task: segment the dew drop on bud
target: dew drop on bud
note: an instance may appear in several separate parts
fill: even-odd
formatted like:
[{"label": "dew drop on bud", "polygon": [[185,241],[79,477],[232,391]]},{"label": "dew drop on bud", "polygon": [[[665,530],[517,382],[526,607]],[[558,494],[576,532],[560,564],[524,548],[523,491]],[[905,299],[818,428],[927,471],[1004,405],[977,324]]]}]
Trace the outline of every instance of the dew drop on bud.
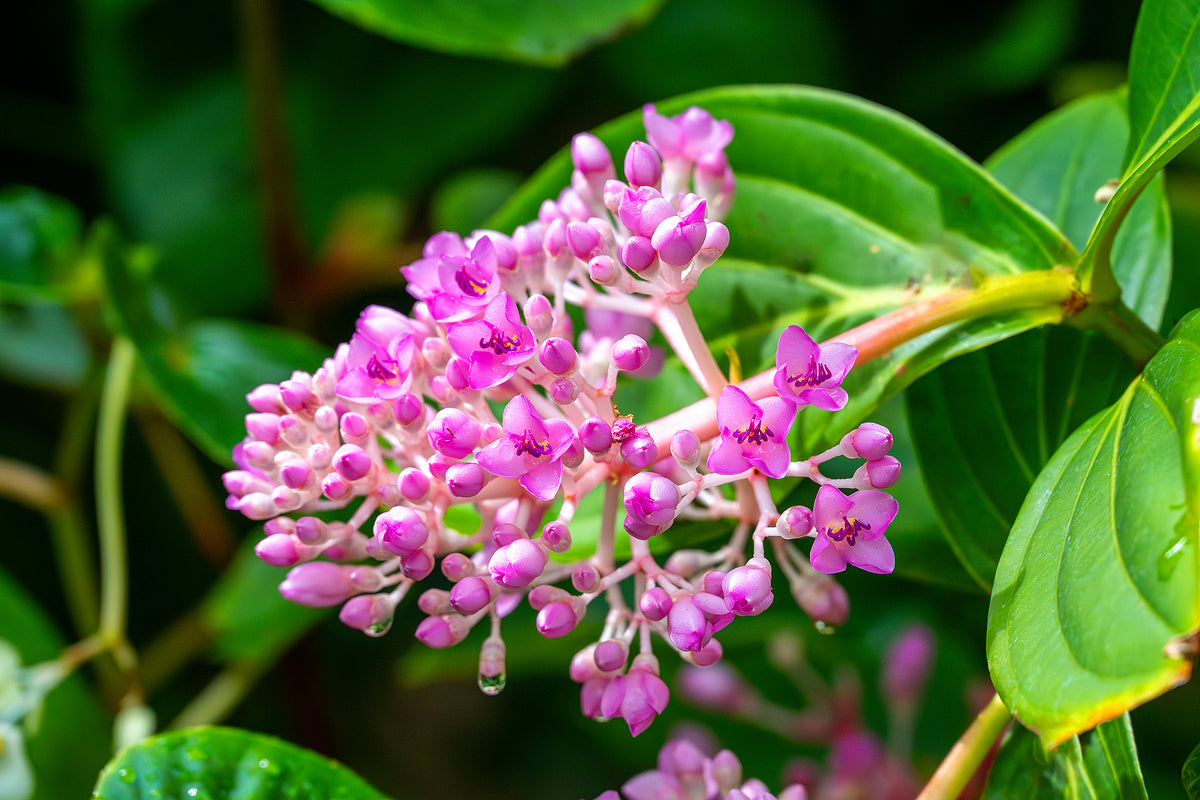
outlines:
[{"label": "dew drop on bud", "polygon": [[818,633],[825,635],[833,635],[836,631],[835,627],[819,620],[814,622],[814,626]]},{"label": "dew drop on bud", "polygon": [[368,636],[375,638],[381,637],[388,633],[392,626],[392,618],[389,617],[388,619],[371,625],[362,630]]},{"label": "dew drop on bud", "polygon": [[489,675],[479,674],[477,682],[480,689],[485,695],[492,696],[498,695],[506,686],[506,675],[502,672],[495,675]]}]

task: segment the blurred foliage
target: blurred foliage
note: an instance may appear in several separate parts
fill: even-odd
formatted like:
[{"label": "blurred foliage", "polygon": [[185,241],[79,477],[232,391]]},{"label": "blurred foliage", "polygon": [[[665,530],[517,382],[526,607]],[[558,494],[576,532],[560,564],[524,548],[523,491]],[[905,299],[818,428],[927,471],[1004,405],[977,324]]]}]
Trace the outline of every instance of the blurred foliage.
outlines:
[{"label": "blurred foliage", "polygon": [[[10,7],[5,25],[28,45],[0,49],[0,295],[0,379],[7,394],[0,454],[62,477],[85,498],[92,476],[77,423],[95,404],[94,363],[103,360],[115,330],[153,338],[161,363],[146,359],[135,385],[135,419],[126,436],[126,488],[133,582],[131,638],[143,655],[151,704],[167,724],[228,664],[248,658],[258,618],[272,626],[265,675],[227,720],[334,755],[392,796],[590,797],[645,768],[673,724],[697,713],[676,698],[664,720],[633,742],[621,725],[583,721],[564,666],[582,637],[534,642],[527,608],[514,620],[510,685],[499,698],[482,698],[473,685],[476,637],[445,657],[411,645],[418,612],[407,604],[389,637],[374,641],[289,606],[271,617],[275,573],[232,553],[258,533],[219,503],[220,442],[232,421],[218,404],[182,417],[156,400],[172,359],[184,359],[197,386],[237,347],[258,353],[245,390],[287,368],[311,369],[320,350],[293,336],[284,351],[262,323],[284,323],[329,346],[345,338],[364,302],[407,303],[395,268],[415,258],[426,235],[442,227],[468,231],[495,212],[512,187],[581,131],[671,95],[732,83],[807,83],[852,92],[911,116],[979,161],[1068,99],[1121,84],[1137,7],[1133,0],[1015,0],[945,9],[875,0],[836,4],[807,0],[672,0],[557,68],[447,55],[376,36],[303,0],[248,0],[216,5],[175,0],[50,0]],[[819,636],[786,596],[768,616],[731,627],[725,650],[768,698],[796,706],[804,700],[785,674],[769,665],[767,642],[782,617],[824,675],[850,660],[873,687],[881,644],[907,620],[922,618],[943,634],[928,706],[917,727],[916,761],[931,770],[970,719],[963,687],[987,674],[982,650],[987,602],[977,595],[916,580],[853,575],[846,582],[857,611],[836,637]],[[44,518],[4,495],[0,505],[10,535],[0,587],[0,634],[38,660],[81,634],[60,588],[54,532]],[[1175,713],[1173,695],[1132,714],[1151,797],[1179,793],[1178,770],[1200,734],[1195,716]],[[95,776],[105,759],[103,673],[87,673],[54,696],[82,741],[62,779],[78,797],[79,774]],[[1176,264],[1193,264],[1200,255],[1200,157],[1186,153],[1168,177]],[[741,755],[748,771],[772,782],[796,747],[752,726],[701,712],[698,717]],[[1200,302],[1200,272],[1181,268],[1163,316],[1166,330]],[[520,756],[496,761],[464,758],[451,776],[442,768],[448,741],[465,755],[494,747],[496,741],[521,742]],[[103,303],[115,280],[141,286],[140,319]],[[908,519],[906,537],[941,539],[933,517]],[[876,693],[868,687],[863,715],[879,730],[884,722]],[[56,736],[48,703],[43,731],[30,751]],[[165,414],[207,447],[182,442]]]}]

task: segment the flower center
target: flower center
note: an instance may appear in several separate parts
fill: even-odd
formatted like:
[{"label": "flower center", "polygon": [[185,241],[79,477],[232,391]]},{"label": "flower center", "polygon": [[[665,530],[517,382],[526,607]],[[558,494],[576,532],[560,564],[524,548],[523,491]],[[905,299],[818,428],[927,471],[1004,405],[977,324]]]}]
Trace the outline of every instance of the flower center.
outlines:
[{"label": "flower center", "polygon": [[737,429],[731,436],[740,444],[744,444],[761,445],[775,435],[771,429],[765,426],[760,418],[754,418],[747,426]]},{"label": "flower center", "polygon": [[516,455],[519,456],[527,453],[535,457],[542,457],[550,454],[551,450],[549,441],[539,441],[531,430],[526,429],[523,435],[517,440],[516,449]]},{"label": "flower center", "polygon": [[504,355],[518,348],[521,343],[519,335],[506,335],[497,328],[489,324],[491,331],[491,339],[481,338],[479,344],[479,349],[492,349],[496,355]]},{"label": "flower center", "polygon": [[855,518],[847,519],[846,515],[841,516],[842,526],[832,525],[827,528],[827,535],[833,541],[846,541],[847,546],[854,546],[860,532],[870,530],[870,525]]},{"label": "flower center", "polygon": [[455,280],[460,290],[466,295],[477,298],[483,296],[486,292],[489,286],[489,282],[485,280],[480,280],[470,275],[465,268],[455,271]]},{"label": "flower center", "polygon": [[[390,369],[379,359],[377,355],[372,355],[365,368],[367,375],[372,379],[385,382],[391,381],[397,377],[396,371]],[[395,365],[394,361],[387,359],[388,363]]]},{"label": "flower center", "polygon": [[805,371],[789,376],[785,373],[786,382],[793,385],[798,389],[816,386],[829,379],[832,373],[829,367],[818,362],[816,356],[811,356]]}]

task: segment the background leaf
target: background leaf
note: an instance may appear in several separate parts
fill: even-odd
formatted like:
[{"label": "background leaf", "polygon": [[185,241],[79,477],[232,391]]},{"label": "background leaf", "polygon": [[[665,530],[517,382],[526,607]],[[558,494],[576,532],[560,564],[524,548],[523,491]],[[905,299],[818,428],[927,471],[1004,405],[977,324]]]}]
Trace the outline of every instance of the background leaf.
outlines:
[{"label": "background leaf", "polygon": [[1182,770],[1182,779],[1184,787],[1190,800],[1200,800],[1200,744],[1192,752],[1185,763]]},{"label": "background leaf", "polygon": [[643,24],[653,16],[664,0],[599,0],[563,2],[559,0],[373,0],[315,0],[319,5],[372,31],[420,46],[461,55],[499,58],[543,65],[561,65],[590,46],[617,35],[624,29]]},{"label": "background leaf", "polygon": [[[1071,329],[1059,328],[1030,332],[948,363],[906,390],[905,397],[928,490],[954,549],[980,585],[989,587],[1001,552],[1018,511],[1034,479],[1059,444],[1082,422],[1115,400],[1134,374],[1128,359],[1109,341]],[[1078,248],[1086,243],[1103,207],[1092,199],[1096,190],[1119,171],[1129,127],[1120,92],[1084,98],[1038,121],[987,161],[995,176],[1042,213]],[[1165,193],[1160,177],[1149,186],[1126,220],[1114,248],[1114,268],[1128,304],[1152,327],[1160,325],[1171,276],[1171,236]]]},{"label": "background leaf", "polygon": [[1128,715],[1103,723],[1092,732],[1071,739],[1047,754],[1037,737],[1019,726],[1014,726],[999,751],[989,774],[983,800],[1104,800],[1117,797],[1129,800],[1148,797],[1141,775]]},{"label": "background leaf", "polygon": [[101,773],[93,794],[94,800],[146,800],[165,797],[209,797],[213,798],[254,797],[319,797],[331,800],[385,800],[382,796],[347,768],[307,750],[271,737],[231,728],[208,727],[182,730],[157,736],[125,749]]},{"label": "background leaf", "polygon": [[[35,732],[26,737],[26,748],[37,780],[33,800],[58,800],[62,798],[85,796],[108,753],[109,730],[104,711],[94,692],[78,674],[68,678],[46,697]],[[0,568],[0,638],[15,647],[26,666],[57,658],[65,644],[52,622],[20,585]]]},{"label": "background leaf", "polygon": [[120,329],[133,341],[146,372],[162,400],[182,428],[215,462],[229,464],[231,448],[244,437],[245,394],[259,384],[287,379],[299,364],[314,370],[329,353],[309,339],[289,331],[238,320],[203,320],[180,326],[165,295],[135,270],[145,273],[150,266],[138,254],[123,250],[111,232],[103,237],[102,258],[106,285]]},{"label": "background leaf", "polygon": [[1200,588],[1197,583],[1200,521],[1200,437],[1192,406],[1200,391],[1200,313],[1193,313],[1180,324],[1173,337],[1116,404],[1086,422],[1061,446],[1038,477],[1018,517],[997,569],[988,623],[988,660],[996,690],[1018,719],[1052,745],[1154,697],[1187,678],[1191,664],[1170,646],[1174,639],[1191,635],[1200,624]]}]

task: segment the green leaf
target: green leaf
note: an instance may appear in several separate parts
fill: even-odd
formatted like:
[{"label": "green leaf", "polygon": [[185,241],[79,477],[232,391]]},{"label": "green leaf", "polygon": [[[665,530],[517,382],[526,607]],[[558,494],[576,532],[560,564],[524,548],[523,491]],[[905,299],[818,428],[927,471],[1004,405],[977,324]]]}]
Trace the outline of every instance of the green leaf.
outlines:
[{"label": "green leaf", "polygon": [[122,751],[101,773],[93,794],[93,800],[147,800],[166,797],[198,797],[246,800],[269,797],[284,800],[318,797],[334,800],[386,800],[383,796],[346,767],[312,752],[272,737],[232,728],[202,727],[172,732],[151,738]]},{"label": "green leaf", "polygon": [[7,187],[0,191],[0,296],[22,289],[46,288],[67,278],[78,250],[82,223],[78,211],[64,200],[28,187]]},{"label": "green leaf", "polygon": [[1118,797],[1129,800],[1148,797],[1142,778],[1128,715],[1103,723],[1093,731],[1080,737],[1074,737],[1047,754],[1037,736],[1018,726],[1014,727],[1002,746],[991,769],[983,798],[987,800],[1058,800],[1064,798],[1072,800],[1105,800]]},{"label": "green leaf", "polygon": [[[1074,249],[1044,219],[1012,197],[983,170],[937,137],[900,115],[847,95],[803,87],[728,87],[685,96],[660,104],[660,113],[673,114],[695,104],[732,123],[737,133],[727,152],[738,181],[737,197],[727,221],[732,240],[725,256],[708,269],[689,298],[710,347],[721,361],[726,347],[734,347],[747,375],[772,365],[778,334],[789,324],[799,324],[820,341],[911,303],[1031,270],[1045,270],[1074,259]],[[895,392],[945,360],[1061,316],[1052,304],[947,325],[895,348],[888,357],[856,367],[846,382],[851,404],[837,414],[804,413],[796,422],[802,450],[818,450],[833,442]],[[570,179],[569,153],[557,154],[491,222],[490,227],[505,231],[534,218],[541,199],[556,196]],[[640,112],[605,125],[595,132],[618,155],[643,132]]]},{"label": "green leaf", "polygon": [[1200,135],[1200,7],[1198,0],[1147,0],[1141,8],[1130,55],[1128,96],[1129,100],[1130,135],[1119,185],[1105,208],[1085,250],[1080,271],[1085,290],[1093,290],[1099,299],[1111,300],[1116,288],[1110,274],[1110,256],[1118,231],[1133,202],[1159,170]]},{"label": "green leaf", "polygon": [[[1122,158],[1129,136],[1129,124],[1122,92],[1110,92],[1084,97],[1044,117],[995,153],[985,164],[1002,183],[1049,219],[1077,249],[1083,250],[1105,206],[1095,201],[1095,192],[1120,174]],[[1169,291],[1171,276],[1170,212],[1162,179],[1157,177],[1135,202],[1116,239],[1112,256],[1113,271],[1122,289],[1122,301],[1152,327],[1158,328]]]},{"label": "green leaf", "polygon": [[927,490],[953,548],[976,582],[988,592],[1010,530],[1036,476],[1070,431],[1117,398],[1134,373],[1126,357],[1107,340],[1070,329],[1046,326],[947,363],[906,390],[905,399]]},{"label": "green leaf", "polygon": [[595,44],[619,35],[623,30],[643,24],[653,17],[664,0],[597,0],[566,2],[559,0],[363,0],[314,0],[321,6],[370,30],[411,44],[460,55],[497,58],[547,66],[562,65]]},{"label": "green leaf", "polygon": [[213,654],[222,661],[244,660],[260,663],[270,663],[288,646],[316,623],[329,616],[328,610],[308,608],[284,599],[277,589],[286,574],[285,570],[263,563],[253,552],[254,541],[249,541],[239,551],[233,562],[223,573],[203,604],[202,615],[208,627],[213,631]]},{"label": "green leaf", "polygon": [[[950,541],[977,582],[988,589],[1009,531],[1035,476],[1070,431],[1115,400],[1134,373],[1127,359],[1107,341],[1071,329],[1034,331],[948,363],[907,390],[905,396],[928,489]],[[1082,99],[1043,118],[998,151],[987,163],[996,176],[1057,226],[1072,243],[1083,247],[1102,210],[1092,194],[1119,170],[1128,128],[1121,94],[1107,93]],[[1161,179],[1153,182],[1131,211],[1114,248],[1114,268],[1124,288],[1124,298],[1152,327],[1160,323],[1170,281],[1171,247],[1169,216]]]},{"label": "green leaf", "polygon": [[1051,746],[1162,693],[1189,677],[1191,666],[1181,643],[1200,626],[1200,541],[1200,417],[1195,409],[1200,392],[1200,313],[1192,313],[1176,329],[1173,336],[1114,405],[1087,421],[1060,447],[1038,477],[1019,514],[997,569],[988,622],[988,662],[997,692],[1015,716]]},{"label": "green leaf", "polygon": [[231,448],[244,438],[245,394],[259,384],[287,379],[295,368],[315,369],[328,354],[324,348],[292,332],[241,321],[203,320],[179,326],[163,293],[135,270],[145,273],[145,263],[139,263],[138,254],[123,250],[110,232],[102,248],[103,274],[120,330],[133,341],[146,372],[162,401],[188,436],[218,463],[230,463]]},{"label": "green leaf", "polygon": [[[109,726],[98,697],[80,675],[72,675],[51,691],[45,700],[35,728],[26,738],[26,746],[36,779],[34,800],[53,800],[70,797],[83,797],[108,755]],[[66,644],[50,619],[17,582],[0,568],[0,638],[15,647],[26,666],[57,658]]]},{"label": "green leaf", "polygon": [[1184,787],[1190,800],[1200,800],[1200,744],[1191,753],[1185,762],[1182,769],[1182,779]]},{"label": "green leaf", "polygon": [[1200,120],[1200,3],[1195,0],[1148,0],[1142,4],[1131,49],[1129,71],[1129,102],[1132,134],[1125,161],[1125,177],[1144,170],[1144,165],[1152,163],[1159,166],[1180,150],[1187,141],[1195,137]]}]

